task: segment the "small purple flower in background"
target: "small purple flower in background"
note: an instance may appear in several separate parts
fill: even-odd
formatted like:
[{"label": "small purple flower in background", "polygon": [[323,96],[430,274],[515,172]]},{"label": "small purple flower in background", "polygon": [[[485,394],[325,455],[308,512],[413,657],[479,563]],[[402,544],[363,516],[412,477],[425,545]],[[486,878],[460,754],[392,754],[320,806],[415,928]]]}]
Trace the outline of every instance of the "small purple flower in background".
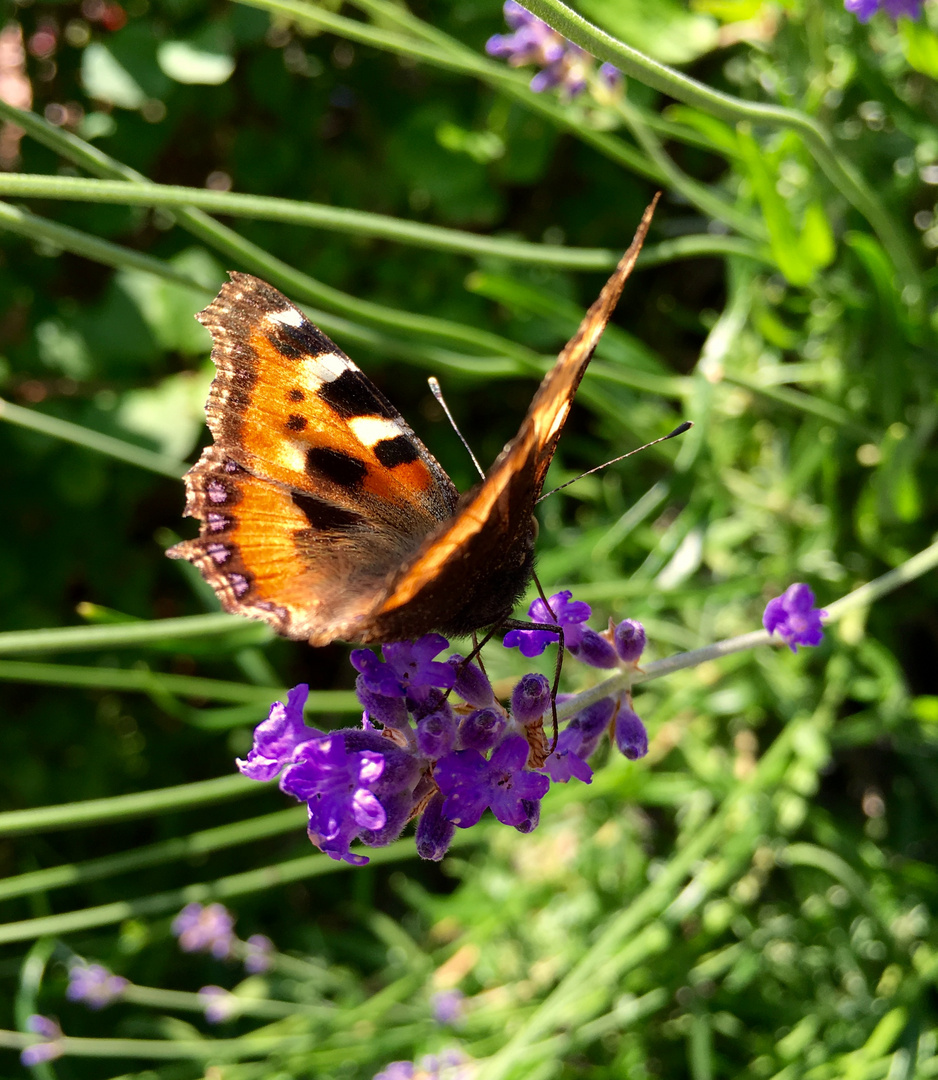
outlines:
[{"label": "small purple flower in background", "polygon": [[274,951],[273,942],[264,934],[253,934],[244,943],[243,960],[245,971],[251,974],[257,974],[265,972],[272,966],[272,955]]},{"label": "small purple flower in background", "polygon": [[821,619],[827,612],[814,607],[815,596],[809,586],[803,583],[795,583],[780,596],[769,601],[763,614],[763,625],[770,635],[776,632],[789,646],[794,653],[798,646],[817,646],[823,638]]},{"label": "small purple flower in background", "polygon": [[234,918],[221,903],[212,903],[207,906],[194,902],[187,905],[181,910],[172,923],[172,931],[178,937],[180,948],[186,952],[208,952],[219,960],[230,956],[236,939],[233,930]]},{"label": "small purple flower in background", "polygon": [[431,1009],[435,1022],[442,1026],[455,1026],[461,1022],[465,1014],[465,995],[459,989],[451,989],[432,994],[430,1001]]},{"label": "small purple flower in background", "polygon": [[382,1071],[374,1075],[373,1080],[412,1080],[415,1076],[416,1067],[413,1061],[396,1061],[388,1064]]},{"label": "small purple flower in background", "polygon": [[205,985],[198,990],[198,997],[202,1000],[206,1020],[210,1023],[216,1024],[225,1022],[238,1014],[240,1005],[239,999],[227,990],[219,986],[211,985]]},{"label": "small purple flower in background", "polygon": [[[505,20],[513,33],[493,35],[486,43],[486,52],[493,57],[504,60],[512,67],[534,64],[542,68],[530,81],[530,90],[540,92],[559,87],[568,98],[573,98],[587,88],[594,65],[593,57],[561,35],[514,0],[506,0],[503,9]],[[612,64],[602,64],[599,76],[602,87],[607,91],[616,91],[621,83],[621,74]]]},{"label": "small purple flower in background", "polygon": [[33,1014],[28,1017],[26,1024],[28,1031],[41,1037],[43,1041],[37,1042],[23,1049],[20,1055],[21,1063],[25,1066],[31,1066],[47,1062],[62,1056],[64,1049],[61,1043],[63,1033],[60,1026],[55,1020],[40,1014]]},{"label": "small purple flower in background", "polygon": [[69,968],[69,983],[65,994],[69,1000],[84,1002],[90,1009],[97,1010],[103,1008],[121,997],[128,985],[128,980],[111,972],[103,965],[94,963],[76,962]]},{"label": "small purple flower in background", "polygon": [[895,20],[904,17],[916,20],[921,17],[923,10],[923,0],[845,0],[844,6],[847,11],[856,16],[859,22],[866,23],[878,12],[882,11]]},{"label": "small purple flower in background", "polygon": [[601,79],[609,89],[614,91],[619,89],[623,84],[624,80],[620,70],[612,64],[605,62],[600,66],[599,73]]}]

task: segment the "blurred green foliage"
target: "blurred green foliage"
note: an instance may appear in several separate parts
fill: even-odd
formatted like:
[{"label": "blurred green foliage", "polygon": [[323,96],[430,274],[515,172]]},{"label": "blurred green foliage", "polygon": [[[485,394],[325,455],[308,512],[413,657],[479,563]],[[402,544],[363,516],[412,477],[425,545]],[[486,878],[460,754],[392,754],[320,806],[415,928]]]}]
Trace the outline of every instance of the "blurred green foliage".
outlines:
[{"label": "blurred green foliage", "polygon": [[[0,534],[0,678],[5,679],[0,1027],[22,1029],[27,1012],[59,1014],[67,1035],[179,1041],[179,1060],[160,1063],[125,1047],[48,1065],[63,1077],[369,1077],[389,1062],[458,1047],[485,1077],[914,1077],[936,1075],[937,727],[935,575],[845,617],[813,654],[759,651],[713,661],[642,688],[636,705],[654,735],[648,760],[601,764],[590,787],[553,789],[532,836],[493,827],[457,848],[441,867],[419,865],[407,839],[355,871],[316,857],[277,792],[243,785],[148,799],[147,793],[227,776],[271,697],[302,678],[318,691],[349,690],[353,673],[340,646],[315,651],[221,621],[201,637],[159,636],[159,620],[217,610],[210,592],[162,549],[189,531],[179,482],[94,450],[90,431],[182,461],[203,441],[209,336],[192,319],[232,268],[254,271],[321,312],[320,321],[400,408],[463,490],[474,474],[423,383],[434,372],[478,457],[489,463],[517,428],[540,374],[600,289],[604,273],[453,251],[249,216],[227,217],[20,194],[0,210],[0,393],[60,425],[57,437],[11,422],[0,426],[6,528]],[[485,39],[504,28],[496,0],[420,3],[216,4],[201,0],[32,0],[8,6],[4,34],[26,51],[4,69],[39,116],[20,140],[8,126],[0,138],[7,173],[127,177],[127,167],[156,182],[350,208],[502,238],[620,253],[657,185],[665,188],[646,253],[580,390],[548,487],[692,419],[690,434],[568,488],[542,506],[538,573],[548,589],[572,587],[598,614],[642,619],[658,657],[756,628],[765,600],[800,579],[826,604],[929,546],[937,528],[935,251],[938,247],[938,4],[919,22],[858,24],[835,0],[701,0],[688,4],[583,0],[580,11],[626,43],[741,101],[795,109],[830,132],[833,162],[873,200],[855,197],[797,129],[769,117],[729,116],[629,78],[623,99],[533,97],[520,75],[484,58]],[[150,996],[95,1014],[63,1001],[64,965],[73,952],[108,963],[138,985],[192,992],[204,983],[237,984],[234,965],[177,954],[167,922],[184,901],[217,893],[238,911],[240,933],[266,932],[284,953],[272,975],[238,990],[246,999],[329,1005],[328,1017],[272,1020],[265,1033],[316,1036],[299,1048],[257,1052],[247,1015],[220,1029],[242,1049],[212,1049],[198,1009]],[[93,624],[116,628],[107,645],[43,644],[32,630]],[[461,1027],[431,1021],[430,995],[456,985],[469,997]],[[65,804],[141,793],[141,805],[106,801],[82,823]],[[326,701],[325,726],[355,711],[347,696]],[[518,677],[517,658],[491,651],[492,674]],[[119,634],[152,619],[153,640]],[[83,254],[76,235],[111,243]]]}]

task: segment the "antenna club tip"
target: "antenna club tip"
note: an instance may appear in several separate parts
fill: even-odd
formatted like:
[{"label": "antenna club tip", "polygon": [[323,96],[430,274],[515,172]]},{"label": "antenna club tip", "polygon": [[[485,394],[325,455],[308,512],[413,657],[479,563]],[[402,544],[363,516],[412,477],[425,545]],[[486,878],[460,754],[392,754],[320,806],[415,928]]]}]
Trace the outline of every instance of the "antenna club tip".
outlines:
[{"label": "antenna club tip", "polygon": [[694,426],[692,421],[684,421],[664,438],[666,439],[670,439],[682,434]]}]

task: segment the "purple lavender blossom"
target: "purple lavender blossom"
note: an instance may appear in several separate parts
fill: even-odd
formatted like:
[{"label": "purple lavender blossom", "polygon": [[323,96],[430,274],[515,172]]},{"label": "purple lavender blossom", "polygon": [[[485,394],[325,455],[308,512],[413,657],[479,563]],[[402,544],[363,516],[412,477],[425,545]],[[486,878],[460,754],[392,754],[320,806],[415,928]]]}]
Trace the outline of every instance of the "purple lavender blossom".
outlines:
[{"label": "purple lavender blossom", "polygon": [[647,732],[641,720],[627,704],[623,703],[620,707],[615,723],[614,737],[617,746],[626,758],[634,760],[644,757],[648,751],[648,739]]},{"label": "purple lavender blossom", "polygon": [[543,769],[554,783],[565,783],[574,778],[589,784],[592,778],[592,769],[579,754],[582,739],[580,731],[568,726],[559,736],[556,747],[544,764]]},{"label": "purple lavender blossom", "polygon": [[105,1007],[121,997],[129,984],[127,979],[114,974],[101,964],[76,962],[69,968],[69,983],[65,995],[70,1001],[83,1001],[91,1010],[97,1010]]},{"label": "purple lavender blossom", "polygon": [[430,1001],[431,1009],[435,1022],[442,1026],[456,1026],[465,1016],[465,995],[459,989],[450,989],[433,994]]},{"label": "purple lavender blossom", "polygon": [[495,701],[494,691],[490,682],[479,666],[466,660],[458,654],[453,654],[448,661],[455,669],[456,677],[453,689],[456,694],[468,704],[476,708],[484,708],[492,705]]},{"label": "purple lavender blossom", "polygon": [[265,972],[271,968],[274,945],[270,938],[262,934],[253,934],[244,943],[244,952],[243,959],[245,971],[251,974],[257,974]]},{"label": "purple lavender blossom", "polygon": [[25,1066],[31,1066],[50,1061],[62,1056],[64,1049],[61,1043],[63,1033],[60,1026],[55,1020],[40,1014],[32,1014],[27,1018],[26,1025],[28,1031],[41,1037],[43,1041],[34,1043],[23,1049],[20,1055],[20,1061]]},{"label": "purple lavender blossom", "polygon": [[275,702],[271,707],[268,718],[255,728],[253,747],[246,759],[236,759],[237,768],[246,776],[257,781],[268,781],[274,778],[289,762],[296,747],[307,740],[321,736],[321,732],[306,726],[303,720],[303,711],[308,695],[308,686],[300,683],[288,692],[287,703]]},{"label": "purple lavender blossom", "polygon": [[497,747],[488,762],[478,751],[469,749],[451,753],[437,763],[434,776],[444,796],[443,815],[459,827],[468,828],[477,823],[486,808],[491,808],[496,818],[504,824],[520,828],[531,821],[534,812],[530,804],[536,805],[549,788],[549,777],[525,769],[530,748],[522,735],[511,734]]},{"label": "purple lavender blossom", "polygon": [[596,668],[607,669],[617,667],[619,660],[617,653],[612,643],[605,637],[590,628],[585,628],[580,635],[580,639],[575,646],[570,646],[570,652],[580,661]]},{"label": "purple lavender blossom", "polygon": [[575,96],[587,87],[586,72],[591,59],[586,53],[513,0],[506,0],[503,10],[505,19],[513,33],[506,35],[493,35],[486,44],[486,52],[490,55],[504,60],[512,67],[535,64],[543,69],[534,76],[530,84],[531,91],[538,92],[555,87],[561,87],[569,97]]},{"label": "purple lavender blossom", "polygon": [[360,865],[368,860],[362,856],[354,856],[349,853],[349,845],[363,829],[382,829],[388,819],[384,808],[372,790],[380,779],[385,768],[385,758],[379,753],[367,750],[348,753],[342,733],[338,732],[306,743],[297,759],[284,770],[281,786],[285,792],[308,804],[309,816],[308,832],[313,843],[332,858]]},{"label": "purple lavender blossom", "polygon": [[456,723],[450,711],[436,711],[418,720],[416,737],[418,750],[426,758],[436,760],[453,750],[456,742]]},{"label": "purple lavender blossom", "polygon": [[923,0],[845,0],[844,5],[845,9],[856,16],[858,21],[865,24],[878,12],[882,11],[896,21],[903,16],[917,21],[923,14]]},{"label": "purple lavender blossom", "polygon": [[409,729],[409,720],[406,702],[403,698],[376,693],[367,686],[366,676],[360,673],[356,680],[356,694],[365,711],[365,718],[371,721],[376,721],[383,726],[399,730]]},{"label": "purple lavender blossom", "polygon": [[[579,646],[586,628],[582,625],[590,617],[591,611],[589,605],[581,601],[572,601],[572,591],[566,590],[549,597],[549,607],[539,598],[532,602],[528,611],[529,618],[535,623],[547,623],[563,627],[566,647],[572,650]],[[523,655],[530,658],[540,655],[548,644],[560,640],[555,631],[525,630],[510,630],[503,639],[503,645],[507,648],[518,647]]]},{"label": "purple lavender blossom", "polygon": [[823,635],[821,619],[827,612],[814,607],[814,595],[809,586],[803,583],[795,583],[786,590],[784,594],[769,601],[763,614],[763,625],[770,635],[776,632],[789,646],[793,652],[797,652],[797,646],[816,646],[821,642]]},{"label": "purple lavender blossom", "polygon": [[364,677],[364,685],[375,693],[390,697],[420,697],[425,689],[432,687],[451,689],[455,680],[455,671],[446,663],[434,661],[434,657],[448,646],[448,641],[439,634],[428,634],[413,642],[394,642],[385,644],[382,649],[383,662],[369,649],[352,650],[351,663]]},{"label": "purple lavender blossom", "polygon": [[[457,656],[435,660],[448,642],[436,633],[413,641],[384,645],[382,658],[369,650],[356,650],[351,656],[358,672],[357,691],[365,710],[360,727],[324,733],[306,727],[301,717],[307,687],[291,690],[286,705],[277,703],[255,734],[255,746],[241,770],[261,780],[280,774],[280,789],[307,803],[311,843],[334,859],[362,866],[368,859],[349,850],[354,841],[375,847],[395,841],[410,820],[417,819],[416,844],[421,858],[439,861],[449,848],[456,829],[475,825],[488,808],[498,820],[526,834],[538,826],[541,800],[552,782],[591,781],[592,771],[587,760],[609,729],[617,701],[607,697],[585,708],[570,721],[545,762],[539,724],[551,704],[551,687],[542,674],[524,675],[512,694],[510,719],[482,668]],[[564,591],[530,605],[530,616],[538,622],[562,626],[573,657],[603,668],[639,656],[645,637],[640,624],[626,621],[600,635],[585,625],[591,608]],[[184,948],[204,948],[228,956],[233,938],[230,917],[214,932],[209,910],[191,904],[177,919],[176,928]],[[642,722],[623,715],[614,731],[621,750],[636,758],[648,748]],[[505,645],[519,645],[525,655],[538,654],[558,634],[541,628],[506,634]],[[268,943],[255,962],[265,966]],[[531,727],[539,732],[528,744]]]},{"label": "purple lavender blossom", "polygon": [[196,901],[185,906],[178,914],[172,924],[172,932],[177,936],[180,948],[186,952],[209,952],[217,959],[224,959],[231,954],[235,939],[233,930],[234,916],[221,904],[217,902],[204,906]]}]

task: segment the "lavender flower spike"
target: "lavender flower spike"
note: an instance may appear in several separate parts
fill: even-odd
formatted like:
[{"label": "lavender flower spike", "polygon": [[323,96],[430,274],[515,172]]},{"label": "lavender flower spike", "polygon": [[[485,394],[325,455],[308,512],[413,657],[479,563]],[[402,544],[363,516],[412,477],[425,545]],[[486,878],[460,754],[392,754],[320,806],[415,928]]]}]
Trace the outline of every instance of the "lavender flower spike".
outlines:
[{"label": "lavender flower spike", "polygon": [[186,952],[209,952],[218,959],[226,958],[231,954],[235,939],[233,929],[234,919],[230,912],[221,904],[217,902],[204,906],[196,901],[185,906],[173,921],[172,930],[178,939],[180,948]]},{"label": "lavender flower spike", "polygon": [[34,1043],[23,1049],[20,1055],[20,1061],[25,1066],[31,1066],[50,1061],[61,1056],[64,1052],[61,1042],[63,1035],[61,1028],[55,1020],[40,1014],[33,1014],[28,1017],[26,1024],[27,1029],[32,1033],[40,1036],[43,1041]]},{"label": "lavender flower spike", "polygon": [[83,1001],[90,1009],[97,1010],[103,1008],[121,997],[129,984],[127,979],[114,974],[101,964],[88,964],[84,962],[76,962],[69,968],[69,982],[65,997],[72,1001]]},{"label": "lavender flower spike", "polygon": [[763,625],[770,635],[776,632],[787,643],[793,652],[797,652],[797,646],[816,646],[821,642],[823,635],[821,619],[827,612],[814,607],[814,595],[809,586],[803,583],[795,583],[788,588],[782,596],[774,598],[768,602],[763,617]]}]

